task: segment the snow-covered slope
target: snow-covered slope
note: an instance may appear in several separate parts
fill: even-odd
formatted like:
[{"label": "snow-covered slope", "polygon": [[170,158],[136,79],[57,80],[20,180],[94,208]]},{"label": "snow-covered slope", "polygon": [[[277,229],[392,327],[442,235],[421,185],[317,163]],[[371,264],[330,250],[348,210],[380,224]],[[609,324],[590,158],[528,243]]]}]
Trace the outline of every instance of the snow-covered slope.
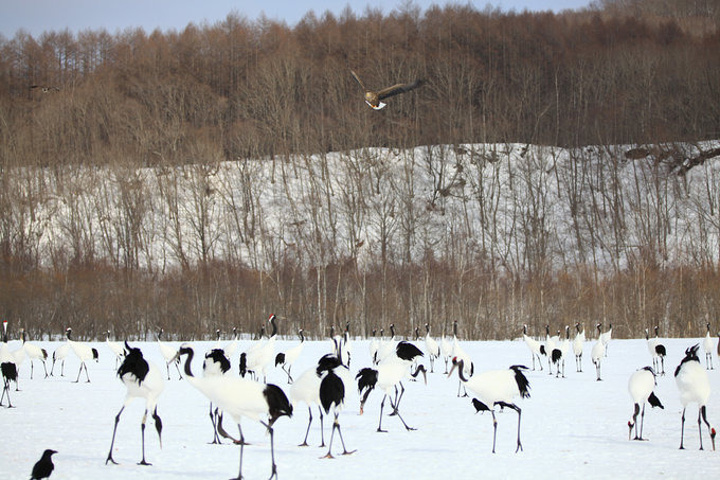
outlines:
[{"label": "snow-covered slope", "polygon": [[[408,381],[401,409],[404,418],[417,431],[406,431],[397,418],[387,416],[382,422],[388,433],[376,433],[381,392],[373,392],[361,417],[356,386],[349,385],[347,405],[340,418],[347,447],[358,452],[332,460],[319,459],[327,450],[319,447],[319,424],[316,410],[309,440],[311,447],[298,447],[306,432],[308,409],[303,405],[296,406],[293,418],[281,418],[276,424],[276,455],[280,479],[393,479],[474,478],[551,479],[717,478],[720,474],[719,452],[712,452],[707,434],[704,430],[705,451],[698,451],[697,409],[688,407],[685,436],[686,450],[679,450],[681,404],[672,374],[687,348],[699,339],[669,339],[664,342],[668,350],[666,377],[659,377],[656,392],[666,409],[646,410],[644,434],[647,442],[629,441],[627,423],[633,410],[627,388],[628,377],[638,368],[652,364],[644,339],[611,341],[607,358],[603,358],[603,381],[597,382],[589,357],[592,342],[585,343],[584,373],[575,373],[574,358],[566,362],[567,378],[556,378],[543,371],[528,371],[531,398],[517,401],[522,410],[522,452],[514,454],[517,416],[511,409],[499,414],[497,453],[492,455],[492,422],[490,414],[476,414],[468,398],[456,398],[457,377],[446,378],[442,361],[436,362],[436,372],[428,376],[428,384]],[[114,457],[121,465],[105,465],[114,420],[126,391],[114,372],[115,360],[104,342],[97,342],[101,362],[88,364],[91,383],[71,383],[77,376],[78,360],[69,356],[64,375],[43,379],[36,367],[34,380],[29,379],[29,364],[23,364],[20,371],[20,392],[10,391],[15,409],[0,408],[0,478],[17,479],[28,478],[33,465],[47,447],[58,450],[52,480],[99,478],[124,480],[136,475],[155,480],[229,478],[237,473],[239,446],[208,444],[212,439],[207,400],[187,382],[172,375],[158,405],[164,426],[162,450],[149,417],[146,456],[152,467],[140,466],[140,422],[144,406],[137,400],[125,409],[118,430]],[[530,363],[530,353],[522,340],[495,342],[460,342],[480,371]],[[252,445],[245,448],[244,474],[247,479],[266,479],[270,473],[269,439],[260,425],[247,420],[242,424],[245,437]],[[329,341],[309,341],[293,369],[296,377],[331,348]],[[707,410],[711,424],[720,425],[720,363],[716,360],[716,370],[708,371],[713,391]],[[370,365],[367,341],[355,340],[350,371]],[[163,366],[156,342],[137,342],[149,359]],[[289,392],[285,373],[273,368],[268,379]],[[277,351],[294,346],[297,340],[278,340]],[[212,342],[195,342],[196,351],[203,352],[212,347]],[[37,342],[52,352],[59,344],[55,342]],[[226,420],[226,427],[231,434],[238,431]],[[20,346],[16,341],[8,343],[12,351]],[[237,374],[237,356],[233,361],[233,373]],[[327,441],[330,422],[325,421]],[[194,370],[198,372],[201,364],[196,360]],[[337,442],[333,452],[341,453]]]}]

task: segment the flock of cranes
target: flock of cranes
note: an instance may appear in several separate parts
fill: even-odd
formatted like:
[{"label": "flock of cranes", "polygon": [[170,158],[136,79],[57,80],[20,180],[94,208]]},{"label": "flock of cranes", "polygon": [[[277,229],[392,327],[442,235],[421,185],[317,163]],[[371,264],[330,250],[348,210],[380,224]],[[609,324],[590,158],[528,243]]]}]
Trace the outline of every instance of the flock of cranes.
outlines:
[{"label": "flock of cranes", "polygon": [[[333,421],[325,458],[333,458],[333,441],[339,437],[343,456],[355,453],[346,447],[340,421],[348,390],[356,388],[360,396],[359,414],[363,413],[370,394],[377,389],[382,393],[377,432],[388,433],[382,427],[385,402],[389,403],[391,416],[396,416],[406,430],[415,430],[403,418],[400,409],[405,390],[404,381],[418,381],[420,374],[427,385],[427,374],[435,372],[435,360],[445,361],[445,378],[458,373],[458,396],[468,396],[477,412],[490,412],[493,424],[492,453],[496,451],[498,418],[495,407],[514,410],[517,414],[516,453],[523,450],[521,439],[521,408],[516,400],[530,398],[531,387],[526,365],[514,364],[505,369],[476,372],[472,358],[463,350],[456,321],[452,326],[452,337],[433,338],[429,324],[425,325],[425,337],[415,330],[415,342],[397,337],[394,324],[389,325],[390,337],[373,337],[369,343],[370,365],[357,369],[354,378],[349,368],[353,343],[348,324],[339,336],[332,330],[328,351],[313,366],[294,378],[290,370],[305,348],[305,337],[302,330],[297,331],[299,339],[295,345],[278,352],[276,347],[278,318],[271,314],[267,321],[271,330],[270,336],[252,342],[239,356],[239,374],[231,367],[240,347],[236,330],[230,343],[223,345],[219,330],[214,347],[203,353],[202,376],[193,375],[192,362],[197,352],[191,344],[166,343],[162,340],[163,330],[157,331],[157,345],[166,368],[158,367],[146,359],[141,350],[127,342],[114,342],[107,331],[106,343],[115,360],[117,376],[126,388],[126,395],[115,418],[106,464],[117,463],[113,456],[118,425],[126,406],[136,398],[144,401],[145,409],[141,422],[141,465],[150,465],[145,456],[145,430],[148,417],[152,419],[161,446],[163,425],[157,408],[166,383],[171,379],[170,365],[175,365],[178,376],[208,399],[214,444],[226,439],[240,446],[238,478],[243,478],[243,455],[246,444],[241,425],[243,418],[263,425],[270,438],[270,478],[277,478],[274,438],[275,423],[282,417],[291,417],[296,407],[305,404],[308,410],[308,424],[301,446],[307,446],[315,407],[320,417],[320,446],[326,447],[323,420],[326,415]],[[706,335],[699,344],[688,348],[674,375],[683,408],[680,449],[685,445],[685,410],[689,404],[697,404],[700,446],[703,450],[703,424],[715,449],[715,430],[707,419],[707,403],[711,392],[707,370],[713,369],[712,356],[720,348],[707,323]],[[550,326],[546,326],[544,339],[529,337],[527,324],[522,327],[522,338],[531,353],[532,370],[543,370],[546,362],[548,374],[560,378],[566,376],[565,360],[571,354],[576,358],[576,372],[582,372],[582,353],[587,340],[583,327],[578,322],[572,339],[570,325],[551,336]],[[629,440],[643,440],[645,406],[665,408],[655,392],[658,376],[664,375],[664,360],[667,353],[655,327],[655,337],[645,336],[653,366],[642,367],[629,376],[628,389],[633,405],[631,418],[628,422]],[[17,384],[19,367],[25,359],[31,360],[47,361],[49,353],[27,341],[25,332],[21,330],[21,353],[8,349],[7,322],[3,322],[3,341],[0,345],[0,365],[3,377],[2,403],[6,397],[10,408],[11,383]],[[53,366],[47,376],[53,375],[55,362],[63,362],[70,352],[80,361],[76,384],[84,370],[89,383],[87,362],[100,358],[97,349],[72,337],[72,328],[66,328],[66,340],[53,353]],[[602,380],[600,367],[612,338],[612,325],[606,330],[596,324],[597,335],[591,350],[597,381]],[[281,369],[287,378],[287,389],[266,381],[271,368]],[[238,427],[238,436],[230,435],[222,425],[224,416],[229,416]],[[701,364],[698,354],[701,345],[705,353],[705,366]]]}]

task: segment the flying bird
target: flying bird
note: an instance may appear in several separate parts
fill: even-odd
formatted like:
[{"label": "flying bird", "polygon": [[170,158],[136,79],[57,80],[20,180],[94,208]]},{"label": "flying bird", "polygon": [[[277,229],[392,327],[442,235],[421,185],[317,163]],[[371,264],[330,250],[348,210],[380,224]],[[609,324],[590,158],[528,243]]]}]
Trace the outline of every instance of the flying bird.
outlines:
[{"label": "flying bird", "polygon": [[372,108],[376,110],[384,108],[387,105],[381,101],[392,96],[411,91],[419,87],[424,84],[424,80],[418,79],[411,83],[399,83],[389,87],[376,91],[368,89],[353,70],[350,71],[353,77],[364,91],[364,98],[366,103]]},{"label": "flying bird", "polygon": [[57,451],[50,449],[46,449],[43,453],[42,457],[35,464],[32,470],[31,476],[31,480],[39,480],[49,478],[54,469],[54,465],[51,458],[53,454],[57,453]]}]

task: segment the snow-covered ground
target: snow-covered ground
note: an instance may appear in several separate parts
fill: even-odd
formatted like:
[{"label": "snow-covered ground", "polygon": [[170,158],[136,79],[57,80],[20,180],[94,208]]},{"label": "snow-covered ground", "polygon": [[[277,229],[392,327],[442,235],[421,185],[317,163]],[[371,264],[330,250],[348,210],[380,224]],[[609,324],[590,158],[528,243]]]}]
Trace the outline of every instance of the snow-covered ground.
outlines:
[{"label": "snow-covered ground", "polygon": [[[645,340],[612,340],[603,366],[603,381],[597,383],[590,357],[591,342],[585,343],[584,373],[576,373],[573,358],[566,363],[567,378],[556,378],[545,371],[528,371],[532,398],[517,401],[522,410],[522,441],[525,450],[515,454],[517,415],[510,410],[498,414],[497,454],[492,455],[492,422],[490,414],[475,414],[468,398],[456,398],[458,377],[445,378],[443,362],[436,363],[435,373],[428,375],[428,384],[405,382],[407,390],[400,409],[405,419],[417,431],[406,431],[396,417],[385,417],[382,422],[388,433],[376,433],[381,392],[373,392],[361,417],[356,386],[350,385],[346,406],[340,418],[347,447],[358,452],[331,460],[320,458],[327,450],[318,447],[320,438],[317,410],[309,437],[310,447],[297,447],[304,437],[308,416],[307,406],[297,405],[292,418],[281,417],[275,425],[278,474],[283,479],[334,479],[527,478],[720,478],[720,452],[713,452],[706,429],[704,435],[705,451],[698,451],[697,407],[688,407],[685,437],[686,450],[679,450],[681,407],[673,373],[688,346],[698,343],[698,339],[665,339],[668,352],[665,377],[659,377],[656,392],[666,409],[647,409],[644,435],[649,442],[629,441],[627,423],[633,410],[626,382],[633,371],[651,363]],[[105,465],[114,419],[123,402],[125,388],[115,374],[115,360],[106,344],[97,342],[101,361],[87,365],[92,383],[74,383],[80,362],[71,354],[65,365],[65,377],[56,376],[43,379],[42,366],[36,362],[34,380],[29,380],[30,366],[26,361],[20,369],[20,392],[10,392],[15,409],[0,408],[0,479],[28,479],[33,465],[47,447],[56,449],[54,479],[127,479],[136,474],[150,479],[229,478],[237,475],[239,447],[228,444],[211,446],[212,428],[208,416],[208,401],[185,380],[179,381],[174,370],[158,405],[164,426],[161,450],[152,422],[148,417],[146,457],[153,466],[137,466],[141,457],[140,424],[144,406],[136,399],[122,414],[113,455],[120,465]],[[474,360],[478,371],[508,367],[513,364],[530,364],[530,353],[522,340],[465,342],[461,343]],[[244,437],[253,444],[245,449],[243,473],[247,479],[264,479],[270,475],[269,438],[259,424],[246,420],[243,424]],[[308,342],[293,370],[295,377],[315,363],[319,356],[331,350],[329,341]],[[707,411],[711,424],[720,426],[720,362],[715,358],[716,370],[709,371],[713,392]],[[368,341],[353,341],[351,372],[370,365]],[[146,357],[164,369],[157,344],[138,342]],[[268,380],[289,392],[285,374],[279,368],[272,370]],[[195,350],[205,353],[215,342],[194,342]],[[277,341],[277,352],[296,344],[297,340]],[[58,342],[36,342],[52,353]],[[238,432],[227,419],[225,427],[232,433]],[[19,341],[10,341],[10,351],[19,348]],[[196,357],[193,370],[199,375],[200,363]],[[326,441],[332,422],[326,421]],[[340,454],[341,446],[337,441],[333,451]],[[232,367],[237,373],[237,357]]]}]

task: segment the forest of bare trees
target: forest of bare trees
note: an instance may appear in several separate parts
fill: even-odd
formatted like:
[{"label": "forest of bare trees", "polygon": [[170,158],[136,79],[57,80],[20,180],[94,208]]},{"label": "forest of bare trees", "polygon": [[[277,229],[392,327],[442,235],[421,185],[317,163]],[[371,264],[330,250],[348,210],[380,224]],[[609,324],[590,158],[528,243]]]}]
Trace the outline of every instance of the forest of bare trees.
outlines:
[{"label": "forest of bare trees", "polygon": [[[217,329],[254,332],[271,311],[286,319],[283,335],[300,328],[319,338],[349,322],[354,333],[365,336],[394,322],[404,336],[429,321],[438,335],[457,319],[466,338],[511,338],[524,322],[534,327],[613,322],[618,336],[635,336],[658,323],[666,335],[700,335],[706,321],[720,322],[720,202],[716,139],[720,139],[719,1],[700,2],[605,2],[588,11],[559,13],[513,13],[462,6],[434,7],[424,12],[410,4],[397,12],[307,16],[294,27],[267,20],[249,21],[235,12],[218,24],[189,25],[181,31],[48,32],[36,38],[21,32],[0,42],[0,315],[36,335],[58,335],[70,324],[78,336],[97,337],[110,328],[118,337],[143,336],[161,326],[171,335],[200,338]],[[427,84],[411,93],[391,98],[383,111],[369,110],[348,70],[352,67],[371,87],[423,77]]]}]

